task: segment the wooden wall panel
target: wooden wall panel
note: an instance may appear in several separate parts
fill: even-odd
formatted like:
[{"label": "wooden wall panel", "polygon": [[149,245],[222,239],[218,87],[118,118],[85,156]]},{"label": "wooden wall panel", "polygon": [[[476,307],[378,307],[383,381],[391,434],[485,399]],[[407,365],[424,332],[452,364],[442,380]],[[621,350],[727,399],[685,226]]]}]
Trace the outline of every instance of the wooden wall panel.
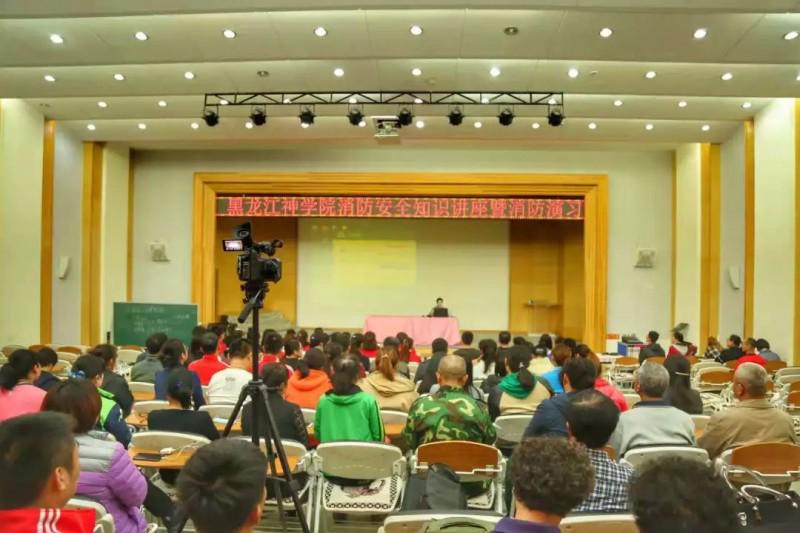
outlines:
[{"label": "wooden wall panel", "polygon": [[[270,290],[265,301],[264,311],[280,311],[292,323],[296,323],[297,291],[297,218],[237,218],[217,217],[216,239],[233,238],[233,229],[237,225],[250,220],[253,225],[253,235],[256,240],[267,240],[280,239],[284,241],[284,247],[279,250],[277,256],[283,263],[283,276],[279,283],[270,285]],[[241,285],[236,274],[237,253],[223,252],[221,244],[215,250],[216,277],[215,316],[223,314],[238,315],[243,307]]]},{"label": "wooden wall panel", "polygon": [[561,321],[562,325],[559,333],[564,336],[582,340],[585,324],[585,272],[583,256],[583,249],[584,243],[583,234],[584,226],[582,222],[565,222],[559,222],[561,233],[561,247],[563,260],[560,267],[562,272],[561,281],[562,285],[561,290],[562,294]]}]

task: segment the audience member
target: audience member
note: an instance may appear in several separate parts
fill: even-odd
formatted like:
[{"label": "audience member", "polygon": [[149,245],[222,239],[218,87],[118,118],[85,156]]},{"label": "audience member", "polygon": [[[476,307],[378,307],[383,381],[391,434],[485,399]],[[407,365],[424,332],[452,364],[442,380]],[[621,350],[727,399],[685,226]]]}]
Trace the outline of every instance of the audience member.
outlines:
[{"label": "audience member", "polygon": [[[309,442],[306,426],[301,409],[296,404],[286,401],[284,397],[289,378],[287,368],[279,363],[269,363],[262,368],[261,377],[268,390],[268,401],[274,420],[276,428],[282,439],[291,439],[299,442],[308,448]],[[242,431],[244,435],[252,435],[252,416],[253,402],[249,402],[243,407],[242,418]],[[267,416],[262,404],[257,404],[256,411],[259,431],[265,439],[264,432],[267,426]]]},{"label": "audience member", "polygon": [[511,348],[511,343],[512,337],[509,331],[501,331],[498,335],[498,349],[505,348]]},{"label": "audience member", "polygon": [[308,332],[304,329],[300,329],[297,335],[297,339],[301,344],[303,352],[308,351],[311,347],[309,341],[309,336]]},{"label": "audience member", "polygon": [[263,368],[264,365],[276,362],[282,362],[284,355],[283,348],[284,344],[281,336],[277,331],[271,330],[266,330],[262,335],[261,355],[259,361],[259,369]]},{"label": "audience member", "polygon": [[166,336],[155,335],[148,338],[146,342],[148,351],[144,352],[144,358],[138,361],[133,366],[131,370],[131,381],[153,383],[155,380],[155,374],[163,369],[161,358],[161,351],[164,345],[167,341]]},{"label": "audience member", "polygon": [[562,369],[566,361],[572,358],[573,354],[572,349],[564,343],[558,343],[553,349],[552,356],[555,367],[551,370],[542,375],[542,377],[548,384],[555,394],[565,393],[561,381]]},{"label": "audience member", "polygon": [[[188,360],[188,355],[185,346],[181,340],[177,339],[170,339],[162,346],[161,356],[164,369],[156,373],[155,378],[155,391],[157,400],[167,400],[167,386],[168,378],[172,370],[179,368],[184,368]],[[206,404],[200,379],[196,372],[189,371],[192,381],[192,401],[195,410]]]},{"label": "audience member", "polygon": [[612,383],[602,376],[602,364],[596,354],[595,355],[587,345],[581,344],[576,349],[577,357],[585,358],[590,360],[595,368],[596,372],[596,376],[594,384],[594,389],[609,397],[617,407],[620,412],[624,412],[628,410],[628,406],[623,393]]},{"label": "audience member", "polygon": [[713,336],[709,336],[707,342],[707,347],[704,353],[704,358],[713,360],[717,359],[720,355],[723,349],[718,339]]},{"label": "audience member", "polygon": [[618,457],[622,457],[627,451],[638,447],[658,445],[695,446],[694,424],[690,416],[684,412],[670,405],[664,400],[669,384],[669,373],[663,365],[646,362],[635,373],[634,388],[642,400],[630,410],[621,414],[619,422],[610,442]]},{"label": "audience member", "polygon": [[531,358],[529,348],[523,345],[511,347],[505,360],[507,370],[507,374],[491,392],[488,401],[489,411],[493,420],[499,416],[509,414],[534,413],[540,403],[551,397],[551,391],[545,381],[530,372],[528,368]]},{"label": "audience member", "polygon": [[[140,362],[150,355],[157,355],[159,354],[164,343],[169,339],[165,332],[158,332],[151,335],[146,339],[145,346],[145,351],[137,356],[136,363]],[[193,331],[193,336],[198,334],[201,329],[205,333],[205,329],[200,326],[196,326]]]},{"label": "audience member", "polygon": [[468,331],[464,330],[461,335],[461,347],[453,351],[453,354],[474,359],[480,355],[480,351],[472,346],[474,339],[474,335],[472,331]]},{"label": "audience member", "polygon": [[577,355],[576,354],[577,346],[578,344],[576,340],[572,338],[567,337],[567,338],[562,339],[561,343],[569,347],[570,350],[573,356]]},{"label": "audience member", "polygon": [[743,343],[743,349],[744,355],[737,360],[737,367],[745,363],[754,363],[763,366],[767,365],[767,360],[759,354],[756,344],[758,342],[753,338],[747,338]]},{"label": "audience member", "polygon": [[463,389],[467,381],[466,364],[465,359],[459,356],[447,355],[442,358],[438,365],[436,373],[439,388],[435,393],[418,398],[411,406],[407,422],[402,434],[404,440],[408,447],[413,450],[423,444],[436,441],[453,440],[463,440],[491,444],[495,442],[496,432],[485,405],[477,401]]},{"label": "audience member", "polygon": [[379,407],[375,399],[370,395],[362,391],[356,384],[358,380],[360,364],[355,357],[345,355],[332,362],[332,389],[319,398],[315,414],[315,437],[322,443],[342,440],[383,442],[385,435]]},{"label": "audience member", "polygon": [[[497,343],[491,339],[484,339],[479,342],[478,347],[481,354],[474,362],[473,369],[473,378],[476,380],[483,380],[484,384],[488,378],[495,377],[495,365],[497,358]],[[496,385],[498,381],[491,386]]]},{"label": "audience member", "polygon": [[599,391],[588,389],[575,394],[566,407],[566,418],[569,435],[575,440],[587,447],[594,472],[595,484],[592,494],[573,510],[573,512],[601,513],[626,512],[628,508],[628,484],[634,470],[629,466],[620,464],[610,459],[604,448],[617,425],[620,415],[619,410],[610,399]]},{"label": "audience member", "polygon": [[753,363],[744,363],[735,370],[733,388],[734,399],[739,400],[735,405],[712,415],[703,434],[699,440],[698,445],[707,450],[712,459],[729,449],[748,444],[771,442],[798,443],[791,416],[787,413],[771,404],[767,398],[767,385],[769,377],[765,369],[760,365]]},{"label": "audience member", "polygon": [[416,351],[414,347],[414,339],[403,332],[399,332],[397,337],[400,342],[400,346],[399,350],[400,354],[400,359],[410,363],[420,363],[421,359]]},{"label": "audience member", "polygon": [[193,329],[192,339],[190,344],[187,365],[199,360],[203,358],[202,337],[207,331],[203,326],[198,326]]},{"label": "audience member", "polygon": [[446,340],[442,338],[437,338],[432,343],[432,355],[420,364],[415,375],[414,380],[418,385],[417,389],[420,394],[426,394],[430,392],[432,386],[437,383],[437,376],[438,366],[442,358],[446,356],[448,352],[448,344]]},{"label": "audience member", "polygon": [[291,368],[293,371],[298,369],[302,355],[300,342],[295,339],[288,339],[284,345],[284,364]]},{"label": "audience member", "polygon": [[367,331],[363,336],[362,342],[361,355],[368,358],[372,359],[376,357],[379,351],[377,340],[375,333],[371,331]]},{"label": "audience member", "polygon": [[381,354],[376,361],[376,370],[358,383],[361,389],[375,398],[380,409],[387,409],[398,410],[407,412],[414,401],[418,396],[415,385],[412,381],[398,372],[399,354],[396,345],[387,339],[383,345]]},{"label": "audience member", "polygon": [[669,387],[664,397],[665,402],[691,415],[696,415],[703,414],[703,402],[700,393],[691,387],[691,364],[686,357],[670,357],[665,360],[664,365],[669,374]]},{"label": "audience member", "polygon": [[518,445],[510,461],[510,473],[516,505],[514,518],[506,517],[501,519],[493,530],[497,533],[560,533],[559,524],[564,517],[591,494],[594,483],[594,475],[589,457],[584,450],[564,439],[533,438],[525,440]]},{"label": "audience member", "polygon": [[667,357],[678,356],[688,356],[696,354],[696,347],[685,340],[683,334],[675,330],[672,335],[672,340],[671,345],[667,353]]},{"label": "audience member", "polygon": [[537,346],[544,346],[548,352],[548,356],[550,356],[554,345],[554,343],[552,338],[549,334],[545,333],[540,336]]},{"label": "audience member", "polygon": [[589,359],[580,357],[567,360],[564,366],[562,375],[564,394],[556,395],[540,403],[524,434],[524,437],[553,436],[567,437],[566,416],[567,407],[575,395],[582,391],[593,388],[596,376],[596,368]]},{"label": "audience member", "polygon": [[230,366],[214,374],[209,382],[207,392],[209,403],[235,403],[238,399],[242,389],[253,379],[252,368],[254,355],[250,343],[243,339],[238,339],[231,344],[228,351],[230,359]]},{"label": "audience member", "polygon": [[723,363],[738,359],[744,355],[744,353],[741,347],[742,339],[737,335],[731,335],[727,341],[727,348],[721,352],[717,360]]},{"label": "audience member", "polygon": [[529,368],[532,373],[538,376],[542,376],[555,368],[548,357],[548,348],[544,345],[538,345],[532,349],[532,357]]},{"label": "audience member", "polygon": [[46,347],[36,352],[36,358],[41,368],[41,374],[34,384],[38,387],[46,391],[54,385],[61,381],[60,379],[52,373],[55,367],[58,363],[58,357],[55,351],[52,348]]},{"label": "audience member", "polygon": [[74,362],[70,376],[74,379],[86,380],[97,389],[100,400],[99,417],[97,427],[109,433],[120,443],[127,448],[131,439],[131,432],[129,427],[125,422],[121,408],[114,399],[113,394],[101,388],[104,364],[102,359],[93,355],[85,355],[80,357]]},{"label": "audience member", "polygon": [[0,423],[16,416],[40,411],[45,392],[34,384],[39,378],[41,374],[41,368],[35,352],[25,349],[21,349],[13,352],[6,363],[0,367]]},{"label": "audience member", "polygon": [[[130,414],[134,401],[133,395],[125,378],[115,372],[118,356],[116,346],[109,344],[101,344],[96,346],[88,352],[88,355],[93,355],[102,359],[104,363],[103,374],[103,378],[101,388],[113,395],[114,399],[122,410],[123,416],[126,417]],[[136,381],[133,377],[131,381]]]},{"label": "audience member", "polygon": [[761,357],[768,361],[780,361],[781,357],[776,353],[772,351],[770,344],[767,340],[763,338],[759,338],[756,342],[756,347]]},{"label": "audience member", "polygon": [[712,467],[693,460],[675,457],[666,457],[643,466],[640,472],[635,475],[629,488],[631,505],[639,533],[734,533],[741,530],[737,505],[734,495],[723,480],[716,475]]},{"label": "audience member", "polygon": [[228,367],[221,362],[217,354],[218,339],[217,335],[211,332],[207,332],[200,338],[201,348],[203,354],[202,358],[191,363],[188,368],[197,373],[200,379],[201,385],[208,385],[214,374]]},{"label": "audience member", "polygon": [[296,340],[297,336],[297,331],[291,328],[290,328],[288,329],[287,329],[283,337],[283,340],[284,344],[289,341],[292,340]]},{"label": "audience member", "polygon": [[297,405],[302,408],[315,409],[321,396],[331,389],[331,382],[329,376],[325,370],[327,358],[323,352],[315,347],[306,352],[297,369],[289,379],[285,395],[286,400]]},{"label": "audience member", "polygon": [[251,533],[259,523],[266,494],[265,488],[267,461],[263,453],[251,443],[240,440],[222,439],[198,449],[187,462],[179,476],[177,484],[177,493],[179,505],[193,523],[197,533]]},{"label": "audience member", "polygon": [[92,533],[95,524],[94,511],[90,509],[61,509],[75,493],[80,471],[77,445],[71,430],[72,420],[63,414],[53,413],[40,413],[19,416],[0,425],[0,519],[4,533],[54,532],[75,533]]},{"label": "audience member", "polygon": [[654,357],[662,357],[666,356],[665,351],[658,342],[660,336],[658,332],[654,331],[649,331],[647,335],[645,346],[641,348],[639,356],[639,364],[643,363],[647,358]]}]

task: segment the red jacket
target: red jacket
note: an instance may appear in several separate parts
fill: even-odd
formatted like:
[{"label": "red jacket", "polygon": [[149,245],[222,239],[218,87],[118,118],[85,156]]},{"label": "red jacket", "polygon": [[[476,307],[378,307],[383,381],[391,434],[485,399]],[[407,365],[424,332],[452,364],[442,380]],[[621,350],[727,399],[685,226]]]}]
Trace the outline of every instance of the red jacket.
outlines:
[{"label": "red jacket", "polygon": [[603,378],[598,376],[594,384],[594,388],[612,400],[621,412],[624,412],[628,410],[628,406],[624,396],[615,386]]},{"label": "red jacket", "polygon": [[738,368],[741,364],[746,363],[756,363],[764,367],[767,363],[767,360],[762,357],[758,354],[748,354],[741,357],[737,360],[736,368]]},{"label": "red jacket", "polygon": [[0,521],[3,533],[92,533],[95,525],[95,509],[52,509],[24,508],[22,509],[0,510]]},{"label": "red jacket", "polygon": [[215,354],[206,354],[199,360],[195,361],[189,365],[188,369],[197,373],[202,385],[208,385],[214,374],[229,367],[221,362]]}]

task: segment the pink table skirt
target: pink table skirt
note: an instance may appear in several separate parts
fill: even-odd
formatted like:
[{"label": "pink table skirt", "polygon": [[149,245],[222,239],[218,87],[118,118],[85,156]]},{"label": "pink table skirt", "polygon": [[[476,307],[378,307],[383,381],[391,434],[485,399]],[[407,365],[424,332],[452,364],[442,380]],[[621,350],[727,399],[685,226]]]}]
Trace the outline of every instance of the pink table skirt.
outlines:
[{"label": "pink table skirt", "polygon": [[460,331],[458,319],[454,317],[441,318],[405,316],[374,315],[365,317],[364,331],[374,331],[379,343],[387,336],[396,336],[398,332],[405,332],[413,339],[416,345],[430,345],[435,338],[445,338],[450,346],[460,343]]}]

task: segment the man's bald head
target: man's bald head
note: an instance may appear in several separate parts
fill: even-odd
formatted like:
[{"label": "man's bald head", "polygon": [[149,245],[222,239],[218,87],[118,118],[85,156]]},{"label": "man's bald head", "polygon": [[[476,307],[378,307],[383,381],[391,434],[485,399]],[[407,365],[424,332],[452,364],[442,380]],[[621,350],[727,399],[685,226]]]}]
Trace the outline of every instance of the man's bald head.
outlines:
[{"label": "man's bald head", "polygon": [[446,355],[440,360],[437,371],[438,380],[440,385],[447,385],[455,387],[462,387],[466,381],[466,362],[462,357],[455,355]]},{"label": "man's bald head", "polygon": [[766,371],[761,365],[754,363],[742,363],[736,370],[734,377],[734,383],[741,386],[744,390],[736,396],[745,396],[751,398],[764,398],[767,393],[767,384],[769,381],[769,377]]}]

